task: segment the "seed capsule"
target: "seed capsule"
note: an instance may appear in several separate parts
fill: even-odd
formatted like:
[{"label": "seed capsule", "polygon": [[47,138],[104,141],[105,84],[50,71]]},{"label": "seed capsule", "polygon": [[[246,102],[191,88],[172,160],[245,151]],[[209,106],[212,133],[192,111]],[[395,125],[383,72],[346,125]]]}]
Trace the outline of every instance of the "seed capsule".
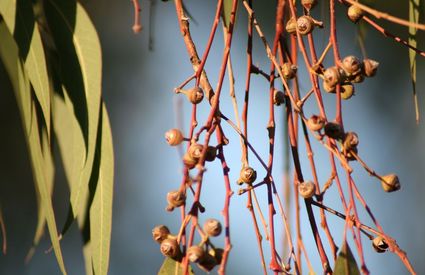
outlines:
[{"label": "seed capsule", "polygon": [[208,273],[217,265],[217,261],[216,260],[213,256],[208,253],[206,253],[205,257],[198,263],[198,267],[204,271]]},{"label": "seed capsule", "polygon": [[305,16],[300,16],[297,20],[297,28],[298,32],[302,35],[306,35],[312,32],[314,28],[314,24],[313,19],[309,16],[303,15]]},{"label": "seed capsule", "polygon": [[279,106],[284,103],[285,96],[283,92],[281,91],[275,90],[274,93],[273,101],[274,105]]},{"label": "seed capsule", "polygon": [[354,75],[348,79],[353,83],[360,83],[364,81],[365,77],[362,72],[357,73],[356,75]]},{"label": "seed capsule", "polygon": [[393,192],[399,190],[401,187],[399,179],[397,175],[395,174],[389,174],[382,177],[381,184],[382,187],[385,192]]},{"label": "seed capsule", "polygon": [[358,135],[354,132],[347,132],[344,138],[343,144],[343,148],[345,151],[349,151],[355,148],[356,148],[359,143]]},{"label": "seed capsule", "polygon": [[372,244],[372,245],[376,252],[381,253],[383,253],[387,251],[388,247],[388,245],[385,240],[382,236],[377,236],[373,239]]},{"label": "seed capsule", "polygon": [[346,83],[348,84],[341,85],[341,91],[340,89],[341,97],[342,99],[347,100],[351,98],[354,94],[355,88],[354,90],[354,86],[350,83]]},{"label": "seed capsule", "polygon": [[208,146],[206,151],[206,155],[205,160],[210,162],[214,161],[217,155],[217,148],[213,146]]},{"label": "seed capsule", "polygon": [[356,5],[353,5],[348,8],[347,15],[352,22],[356,23],[363,17],[364,13],[364,11]]},{"label": "seed capsule", "polygon": [[285,28],[288,33],[292,34],[296,34],[297,24],[297,22],[295,18],[291,17],[286,24],[286,27]]},{"label": "seed capsule", "polygon": [[249,167],[244,167],[240,172],[240,176],[237,182],[239,184],[245,183],[250,184],[251,184],[255,181],[257,177],[257,173],[256,172],[253,168]]},{"label": "seed capsule", "polygon": [[307,126],[308,126],[310,130],[315,131],[319,131],[323,128],[325,124],[325,120],[323,117],[316,115],[312,115],[307,121]]},{"label": "seed capsule", "polygon": [[297,66],[289,62],[287,62],[283,64],[281,68],[283,76],[286,79],[292,79],[296,76],[297,70]]},{"label": "seed capsule", "polygon": [[187,252],[187,256],[190,262],[192,262],[196,263],[200,261],[204,258],[206,253],[205,252],[201,247],[197,246],[192,246],[188,248]]},{"label": "seed capsule", "polygon": [[313,182],[309,181],[305,181],[300,183],[299,182],[298,189],[299,193],[303,198],[307,199],[312,197],[315,193],[315,186]]},{"label": "seed capsule", "polygon": [[380,63],[371,59],[365,59],[364,61],[363,59],[364,68],[364,72],[365,76],[369,77],[373,77],[376,74],[379,64]]},{"label": "seed capsule", "polygon": [[342,138],[344,134],[343,130],[340,124],[333,122],[329,122],[327,123],[326,123],[324,128],[325,134],[326,135],[331,138],[336,139],[342,139]]},{"label": "seed capsule", "polygon": [[167,226],[163,225],[160,225],[153,228],[152,233],[153,238],[156,242],[160,243],[167,238],[170,233],[170,232]]},{"label": "seed capsule", "polygon": [[203,149],[203,145],[196,143],[192,143],[194,144],[191,144],[188,150],[188,155],[194,159],[199,160],[202,154]]},{"label": "seed capsule", "polygon": [[168,210],[172,211],[175,207],[179,207],[185,204],[186,198],[186,194],[183,192],[178,190],[174,190],[167,193],[167,201],[169,205],[168,204],[167,210]]},{"label": "seed capsule", "polygon": [[163,240],[160,247],[160,250],[163,255],[167,257],[176,258],[180,256],[181,254],[179,245],[175,239],[171,239],[170,238]]},{"label": "seed capsule", "polygon": [[328,93],[335,93],[336,85],[334,86],[329,85],[327,82],[323,81],[323,86],[324,90]]},{"label": "seed capsule", "polygon": [[191,156],[187,153],[185,153],[183,157],[183,163],[185,164],[188,169],[192,169],[195,168],[196,164],[197,164],[199,159],[196,159]]},{"label": "seed capsule", "polygon": [[182,132],[178,129],[174,129],[176,128],[172,129],[171,129],[165,133],[165,138],[168,144],[172,146],[176,146],[180,144],[181,144],[184,139]]},{"label": "seed capsule", "polygon": [[201,102],[203,100],[204,94],[203,90],[199,87],[193,87],[193,88],[186,90],[181,89],[177,91],[177,92],[185,94],[190,102],[193,104],[197,104]]},{"label": "seed capsule", "polygon": [[215,237],[221,234],[222,229],[222,225],[221,224],[218,220],[214,219],[207,219],[204,224],[203,227],[204,232],[209,236],[211,236]]},{"label": "seed capsule", "polygon": [[331,86],[335,86],[342,81],[342,77],[341,73],[338,67],[334,66],[326,69],[323,75],[324,77],[324,81]]},{"label": "seed capsule", "polygon": [[350,76],[356,75],[361,72],[362,64],[358,58],[354,56],[350,55],[350,56],[345,57],[342,62],[342,68],[344,71],[347,77],[352,77]]}]

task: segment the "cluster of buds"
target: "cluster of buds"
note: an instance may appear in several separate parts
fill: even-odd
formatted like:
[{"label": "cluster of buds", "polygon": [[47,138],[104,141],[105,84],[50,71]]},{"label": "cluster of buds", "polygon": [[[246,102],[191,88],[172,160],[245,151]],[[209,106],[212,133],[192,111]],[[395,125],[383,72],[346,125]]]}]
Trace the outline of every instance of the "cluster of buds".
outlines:
[{"label": "cluster of buds", "polygon": [[170,234],[170,232],[167,226],[163,225],[160,225],[155,227],[152,231],[152,235],[154,240],[160,244],[160,250],[161,252],[164,256],[172,258],[176,260],[180,260],[182,256],[181,250],[175,236]]},{"label": "cluster of buds", "polygon": [[172,211],[175,209],[173,208],[179,207],[184,205],[186,201],[186,195],[184,191],[179,190],[175,190],[167,193],[167,200],[168,204],[166,208],[167,211]]},{"label": "cluster of buds", "polygon": [[[193,169],[196,165],[201,157],[204,147],[202,144],[196,143],[192,143],[189,148],[188,150],[183,157],[183,162],[189,169]],[[213,146],[208,146],[206,150],[205,160],[210,162],[215,160],[217,153],[217,148]]]},{"label": "cluster of buds", "polygon": [[343,59],[340,67],[335,66],[327,68],[323,73],[323,87],[326,92],[331,93],[335,93],[337,85],[341,85],[341,98],[346,100],[350,98],[354,95],[355,91],[354,87],[352,83],[358,83],[363,82],[365,77],[372,77],[376,74],[379,64],[379,63],[371,59],[365,59],[361,62],[356,56],[348,56]]},{"label": "cluster of buds", "polygon": [[295,35],[297,34],[297,32],[302,35],[307,35],[311,33],[314,29],[316,27],[323,28],[323,22],[316,20],[312,17],[309,15],[305,15],[301,16],[296,19],[292,17],[293,18],[290,18],[286,24],[285,28],[288,33]]}]

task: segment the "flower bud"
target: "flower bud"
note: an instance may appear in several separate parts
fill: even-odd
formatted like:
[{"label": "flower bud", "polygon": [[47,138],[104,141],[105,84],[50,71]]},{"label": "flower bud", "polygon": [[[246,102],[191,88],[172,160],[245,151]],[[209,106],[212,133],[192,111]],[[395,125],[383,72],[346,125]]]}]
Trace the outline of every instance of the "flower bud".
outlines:
[{"label": "flower bud", "polygon": [[206,253],[205,252],[201,247],[197,246],[192,246],[188,248],[187,252],[187,256],[190,262],[192,262],[196,263],[200,261],[204,258]]},{"label": "flower bud", "polygon": [[388,245],[385,241],[385,239],[381,236],[377,236],[373,239],[372,244],[372,245],[376,252],[380,253],[384,253],[388,249]]},{"label": "flower bud", "polygon": [[400,182],[398,176],[395,174],[390,174],[383,176],[381,182],[382,187],[385,192],[393,192],[399,190],[401,186],[400,187]]},{"label": "flower bud", "polygon": [[181,254],[180,248],[179,245],[175,239],[171,239],[169,238],[164,240],[163,240],[160,246],[160,250],[163,255],[167,257],[176,258],[180,256]]},{"label": "flower bud", "polygon": [[170,232],[167,226],[163,225],[159,225],[154,228],[153,227],[152,234],[153,238],[156,242],[160,243],[167,238],[170,233]]},{"label": "flower bud", "polygon": [[215,237],[221,234],[222,229],[222,225],[221,224],[218,220],[214,219],[207,219],[204,224],[203,229],[205,233],[209,236],[211,236]]},{"label": "flower bud", "polygon": [[315,193],[315,186],[313,182],[311,181],[306,181],[299,183],[298,188],[299,193],[303,198],[307,199],[313,197],[313,196]]}]

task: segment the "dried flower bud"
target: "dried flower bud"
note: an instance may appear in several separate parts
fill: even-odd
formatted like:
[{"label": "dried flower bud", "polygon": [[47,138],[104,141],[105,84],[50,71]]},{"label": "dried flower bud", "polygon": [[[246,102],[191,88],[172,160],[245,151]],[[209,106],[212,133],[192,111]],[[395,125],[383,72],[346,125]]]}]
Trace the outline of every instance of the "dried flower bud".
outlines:
[{"label": "dried flower bud", "polygon": [[365,59],[364,61],[363,59],[364,68],[364,72],[365,76],[369,77],[373,77],[376,74],[379,64],[380,63],[371,59]]},{"label": "dried flower bud", "polygon": [[187,252],[187,256],[190,262],[192,262],[196,263],[200,261],[204,258],[206,253],[205,253],[204,249],[198,246],[192,246],[188,248]]},{"label": "dried flower bud", "polygon": [[297,28],[298,32],[302,35],[306,35],[312,32],[314,28],[315,25],[313,19],[309,16],[303,15],[305,16],[300,16],[297,20]]},{"label": "dried flower bud", "polygon": [[341,82],[342,78],[342,75],[339,68],[335,66],[334,66],[326,69],[323,75],[324,76],[324,80],[329,86],[334,87]]},{"label": "dried flower bud", "polygon": [[183,157],[183,162],[187,167],[189,169],[193,169],[196,165],[199,159],[196,159],[192,157],[192,156],[187,153],[185,153]]},{"label": "dried flower bud", "polygon": [[326,122],[324,129],[326,137],[327,136],[334,139],[340,139],[343,137],[344,133],[342,128],[340,124],[333,122],[328,122],[327,124]]},{"label": "dried flower bud", "polygon": [[214,161],[217,155],[217,148],[214,146],[208,146],[206,151],[206,155],[205,160],[210,162]]},{"label": "dried flower bud", "polygon": [[287,32],[291,34],[296,34],[297,23],[295,18],[293,17],[291,17],[286,24],[286,28],[285,26]]},{"label": "dried flower bud", "polygon": [[197,104],[201,102],[203,100],[204,94],[203,90],[199,87],[193,87],[193,88],[186,90],[181,89],[176,91],[176,92],[185,94],[190,102],[193,104]]},{"label": "dried flower bud", "polygon": [[341,85],[340,94],[341,92],[341,98],[345,100],[347,100],[351,98],[354,94],[355,90],[353,85],[350,83],[346,83],[348,84]]},{"label": "dried flower bud", "polygon": [[356,5],[353,5],[348,8],[347,14],[349,18],[352,22],[356,23],[363,17],[364,13],[364,12],[361,8]]},{"label": "dried flower bud", "polygon": [[160,250],[163,255],[167,257],[176,258],[180,256],[181,254],[180,248],[179,245],[175,239],[171,239],[170,238],[163,240],[161,243]]},{"label": "dried flower bud", "polygon": [[206,253],[203,259],[198,263],[198,267],[204,271],[208,273],[217,265],[217,261],[216,260],[213,256],[208,253]]},{"label": "dried flower bud", "polygon": [[192,143],[194,144],[191,144],[188,150],[188,155],[194,159],[199,160],[202,154],[203,149],[203,145],[196,143]]},{"label": "dried flower bud", "polygon": [[283,92],[278,90],[275,90],[274,93],[273,101],[274,105],[279,106],[284,103],[285,96]]},{"label": "dried flower bud", "polygon": [[221,224],[218,220],[214,219],[207,219],[204,224],[203,227],[204,232],[209,236],[211,236],[215,237],[221,234],[222,229],[222,225]]},{"label": "dried flower bud", "polygon": [[356,148],[359,143],[358,135],[354,132],[347,132],[345,135],[343,143],[343,149],[347,151],[349,151],[355,148]]},{"label": "dried flower bud", "polygon": [[251,184],[255,181],[257,177],[257,173],[256,172],[253,168],[249,167],[243,167],[240,172],[240,176],[238,180],[238,184],[247,183],[247,184]]},{"label": "dried flower bud", "polygon": [[357,57],[351,55],[345,57],[342,62],[342,68],[344,71],[347,77],[352,77],[350,76],[356,75],[361,72],[362,67],[362,63],[360,61]]},{"label": "dried flower bud", "polygon": [[317,0],[301,0],[301,3],[306,10],[309,11],[317,4]]},{"label": "dried flower bud", "polygon": [[156,242],[160,243],[167,238],[170,233],[170,232],[167,226],[163,225],[160,225],[153,228],[152,233],[153,238]]},{"label": "dried flower bud", "polygon": [[323,86],[324,90],[328,93],[335,93],[336,85],[334,86],[332,86],[325,81],[323,81]]},{"label": "dried flower bud", "polygon": [[296,76],[297,70],[298,69],[297,66],[289,62],[287,62],[283,64],[281,68],[283,76],[286,79],[292,79]]},{"label": "dried flower bud", "polygon": [[178,190],[174,190],[167,193],[167,201],[169,205],[168,204],[167,210],[173,210],[175,207],[179,207],[185,204],[186,198],[186,194],[183,192]]},{"label": "dried flower bud", "polygon": [[316,115],[312,115],[307,121],[307,126],[308,126],[310,130],[315,131],[320,131],[324,126],[326,122],[324,118],[320,116]]},{"label": "dried flower bud", "polygon": [[178,129],[174,129],[176,128],[172,129],[171,129],[165,133],[165,138],[168,144],[172,146],[176,146],[180,144],[181,144],[184,139],[182,132]]},{"label": "dried flower bud", "polygon": [[388,245],[385,240],[382,236],[377,236],[373,239],[372,244],[372,245],[376,252],[380,253],[384,253],[388,249]]},{"label": "dried flower bud", "polygon": [[365,77],[363,74],[363,73],[360,72],[358,73],[355,75],[354,75],[348,79],[353,83],[360,83],[364,81]]},{"label": "dried flower bud", "polygon": [[315,193],[315,186],[313,182],[311,181],[305,181],[300,183],[299,182],[298,189],[299,193],[303,198],[307,199],[312,197]]},{"label": "dried flower bud", "polygon": [[384,176],[383,175],[381,182],[382,188],[383,188],[385,192],[391,192],[399,190],[401,186],[400,187],[400,182],[398,176],[395,174],[389,174]]}]

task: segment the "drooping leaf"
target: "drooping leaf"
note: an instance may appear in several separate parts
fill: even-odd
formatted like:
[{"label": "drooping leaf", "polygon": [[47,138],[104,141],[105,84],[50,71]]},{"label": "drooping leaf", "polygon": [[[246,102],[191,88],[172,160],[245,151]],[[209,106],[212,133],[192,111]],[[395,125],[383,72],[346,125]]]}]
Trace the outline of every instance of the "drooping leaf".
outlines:
[{"label": "drooping leaf", "polygon": [[[414,100],[416,116],[416,122],[418,123],[420,118],[416,87],[416,53],[413,49],[409,49],[409,58],[411,78],[412,83]],[[419,10],[420,0],[409,0],[409,21],[415,23],[419,23]],[[414,47],[418,46],[417,45],[417,35],[416,37],[417,29],[411,26],[409,28],[409,36],[408,43]]]},{"label": "drooping leaf", "polygon": [[[101,98],[101,76],[102,68],[100,43],[95,29],[85,10],[78,2],[70,0],[47,0],[45,4],[45,13],[60,60],[60,80],[67,92],[73,109],[73,113],[78,122],[78,126],[82,134],[84,143],[82,144],[75,138],[77,134],[74,130],[73,143],[76,147],[70,150],[69,145],[59,138],[58,142],[64,162],[64,168],[71,187],[71,209],[70,216],[75,219],[81,211],[88,193],[88,186],[94,159]],[[66,232],[70,225],[68,222],[62,232]]]},{"label": "drooping leaf", "polygon": [[111,130],[108,116],[105,105],[103,103],[99,127],[95,160],[93,172],[90,181],[90,192],[93,196],[90,206],[90,242],[92,257],[92,261],[94,274],[99,275],[107,274],[109,262],[109,254],[111,233],[112,221],[113,178],[114,176],[114,165],[113,148]]},{"label": "drooping leaf", "polygon": [[348,244],[345,241],[342,246],[338,256],[335,263],[334,271],[333,275],[360,275],[360,273],[355,259]]},{"label": "drooping leaf", "polygon": [[43,153],[43,147],[41,138],[44,134],[41,132],[46,130],[40,123],[40,109],[41,109],[32,93],[29,78],[25,71],[23,63],[20,58],[18,48],[12,36],[4,22],[0,22],[0,36],[2,40],[0,44],[0,55],[10,79],[14,90],[24,127],[35,183],[36,189],[43,209],[54,251],[59,267],[63,274],[67,274],[65,268],[58,238],[55,218],[51,198],[48,187],[49,174],[53,167],[47,167],[48,162],[46,162]]},{"label": "drooping leaf", "polygon": [[[183,270],[180,263],[172,259],[173,258],[166,257],[159,271],[158,270],[158,275],[183,275]],[[194,274],[192,269],[189,265],[189,274],[192,275]]]},{"label": "drooping leaf", "polygon": [[228,28],[230,23],[231,12],[232,8],[233,1],[231,0],[223,0],[223,10],[222,15],[224,24],[226,28]]},{"label": "drooping leaf", "polygon": [[10,33],[12,33],[19,49],[19,54],[23,61],[26,72],[33,87],[37,98],[40,104],[47,129],[48,136],[50,136],[50,94],[45,54],[38,26],[35,20],[31,1],[21,0],[2,0],[0,3],[0,12],[3,16]]}]

